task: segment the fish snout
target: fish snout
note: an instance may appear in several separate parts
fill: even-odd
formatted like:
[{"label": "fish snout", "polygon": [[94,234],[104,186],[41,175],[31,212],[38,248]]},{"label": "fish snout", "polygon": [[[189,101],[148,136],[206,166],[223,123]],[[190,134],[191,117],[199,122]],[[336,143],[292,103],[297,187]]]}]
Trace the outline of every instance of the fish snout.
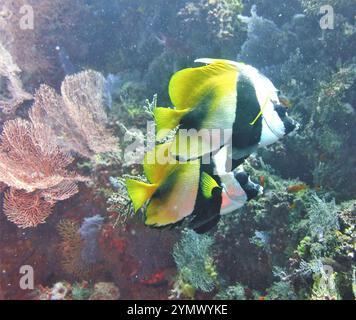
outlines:
[{"label": "fish snout", "polygon": [[250,200],[254,199],[263,194],[263,187],[262,187],[258,184],[255,183],[250,180],[244,188],[245,191],[247,196],[247,199]]},{"label": "fish snout", "polygon": [[263,194],[263,190],[264,190],[262,186],[258,184],[253,182],[250,178],[250,175],[244,171],[238,171],[234,173],[235,179],[237,180],[244,191],[247,197],[248,201],[253,199]]},{"label": "fish snout", "polygon": [[291,133],[295,133],[301,128],[300,123],[298,123],[298,122],[287,115],[286,115],[283,120],[284,125],[285,129],[285,135],[287,135]]},{"label": "fish snout", "polygon": [[251,200],[263,194],[263,187],[260,185],[253,182],[249,179],[248,183],[243,187],[246,194],[248,198],[248,200]]}]

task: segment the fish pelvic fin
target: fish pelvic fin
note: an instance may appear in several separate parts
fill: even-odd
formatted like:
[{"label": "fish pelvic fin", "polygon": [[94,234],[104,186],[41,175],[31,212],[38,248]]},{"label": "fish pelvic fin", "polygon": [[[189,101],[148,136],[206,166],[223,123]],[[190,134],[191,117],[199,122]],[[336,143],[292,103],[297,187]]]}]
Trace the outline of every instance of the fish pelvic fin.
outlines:
[{"label": "fish pelvic fin", "polygon": [[185,109],[181,110],[166,108],[160,107],[158,107],[154,109],[154,116],[156,124],[156,128],[157,132],[156,136],[156,140],[159,141],[163,139],[173,130],[179,125],[180,121],[182,118],[189,110]]},{"label": "fish pelvic fin", "polygon": [[131,179],[126,179],[125,183],[130,199],[131,199],[134,206],[135,213],[150,199],[156,190],[157,190],[158,186],[157,184],[148,184],[137,180]]}]

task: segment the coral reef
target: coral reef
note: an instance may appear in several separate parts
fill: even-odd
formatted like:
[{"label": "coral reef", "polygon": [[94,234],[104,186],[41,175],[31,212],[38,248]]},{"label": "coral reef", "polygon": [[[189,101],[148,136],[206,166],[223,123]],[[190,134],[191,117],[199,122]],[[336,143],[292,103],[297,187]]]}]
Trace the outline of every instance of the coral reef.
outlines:
[{"label": "coral reef", "polygon": [[320,199],[317,195],[311,195],[311,205],[309,209],[309,229],[312,237],[316,237],[319,241],[323,241],[325,234],[333,230],[339,230],[338,214],[334,199],[329,203],[324,200]]},{"label": "coral reef", "polygon": [[8,219],[10,221],[16,224],[18,227],[23,228],[35,227],[40,224],[43,224],[51,213],[53,208],[53,204],[44,200],[39,193],[26,193],[26,192],[14,189],[10,189],[5,193],[4,200],[4,212]]},{"label": "coral reef", "polygon": [[77,279],[86,280],[98,273],[101,269],[100,263],[102,262],[99,242],[103,219],[101,216],[97,215],[96,216],[85,218],[81,225],[74,221],[69,219],[61,220],[57,226],[57,229],[61,239],[59,247],[62,257],[62,265],[65,272],[69,275],[73,276]]},{"label": "coral reef", "polygon": [[209,292],[213,290],[216,284],[217,274],[212,256],[212,251],[213,239],[206,235],[199,235],[192,230],[188,229],[182,232],[182,238],[178,244],[174,247],[173,256],[178,268],[178,278],[174,287],[174,293],[179,297],[181,295],[193,298],[195,289],[201,290],[204,292]]},{"label": "coral reef", "polygon": [[120,297],[120,292],[116,285],[112,283],[108,283],[100,282],[101,283],[96,283],[93,290],[93,293],[90,295],[89,300],[118,300]]},{"label": "coral reef", "polygon": [[6,49],[0,42],[0,110],[6,114],[14,114],[19,106],[25,101],[32,99],[32,95],[26,92],[23,88],[22,82],[19,77],[20,69],[15,63],[10,53]]},{"label": "coral reef", "polygon": [[58,232],[61,238],[61,241],[59,246],[59,250],[62,256],[62,266],[66,273],[73,275],[78,278],[86,278],[90,274],[87,266],[82,259],[82,252],[84,244],[79,232],[80,225],[75,222],[71,220],[61,220],[57,227]]},{"label": "coral reef", "polygon": [[83,282],[71,284],[65,281],[55,283],[52,287],[43,287],[41,286],[35,290],[32,294],[32,299],[37,300],[118,300],[120,297],[120,291],[115,284],[107,282],[100,282],[96,283],[92,286],[88,284],[88,282],[83,281]]},{"label": "coral reef", "polygon": [[[178,48],[193,47],[187,56],[219,56],[234,59],[236,55],[245,62],[258,67],[280,88],[283,95],[288,97],[289,112],[303,124],[301,132],[269,148],[260,150],[256,158],[252,157],[245,168],[265,186],[265,197],[249,203],[247,207],[221,220],[214,242],[215,262],[219,276],[214,283],[221,290],[216,297],[228,297],[232,299],[303,299],[322,298],[352,299],[352,266],[353,262],[352,241],[354,222],[350,222],[350,214],[354,215],[354,209],[344,209],[354,197],[354,191],[355,146],[353,142],[355,117],[354,107],[355,63],[349,44],[354,42],[353,24],[352,17],[346,12],[350,2],[335,3],[337,29],[323,32],[319,25],[319,9],[326,1],[315,1],[313,10],[310,6],[313,2],[294,0],[287,3],[281,1],[262,0],[258,1],[242,1],[244,7],[235,7],[234,16],[240,15],[236,21],[231,21],[227,13],[219,24],[219,13],[213,8],[226,8],[226,1],[189,1],[180,8],[178,16],[182,24],[182,34],[190,36],[172,38],[173,33],[157,36],[164,50],[160,57],[156,51],[145,78],[159,95],[160,101],[166,102],[166,95],[157,82],[166,83],[174,67],[181,67],[186,63]],[[178,265],[178,274],[173,285],[172,296],[197,297],[197,286],[182,276],[181,269]],[[122,213],[127,206],[124,191],[119,190],[110,199],[113,208]],[[326,277],[331,284],[330,288],[324,286],[324,269],[331,265],[335,273]],[[201,43],[201,28],[209,20],[204,39],[210,39],[208,47]],[[230,29],[228,21],[233,23],[232,37],[227,31],[222,38],[221,30]],[[216,43],[225,43],[222,50],[213,49]],[[141,82],[131,79],[130,88]],[[135,175],[139,174],[136,167],[130,166]],[[178,39],[187,46],[176,44]]]},{"label": "coral reef", "polygon": [[294,289],[291,283],[287,281],[279,281],[281,282],[276,282],[269,288],[267,290],[266,300],[296,300],[297,297],[295,293],[294,294]]},{"label": "coral reef", "polygon": [[61,46],[65,47],[72,57],[75,58],[86,56],[88,47],[84,42],[81,35],[87,28],[87,24],[82,24],[84,18],[89,18],[86,2],[82,0],[43,0],[39,1],[35,0],[20,0],[18,1],[2,0],[2,9],[4,14],[0,19],[1,40],[7,47],[15,61],[25,74],[26,78],[26,85],[32,88],[43,82],[49,83],[54,85],[58,83],[64,75],[61,69],[61,64],[56,47]]},{"label": "coral reef", "polygon": [[53,89],[43,84],[35,95],[35,102],[33,107],[30,112],[30,117],[35,126],[39,126],[45,122],[53,131],[56,139],[61,148],[67,151],[73,151],[85,157],[92,157],[99,153],[119,153],[119,147],[118,141],[106,127],[108,121],[104,106],[106,93],[105,86],[105,79],[100,73],[92,71],[85,71],[74,75],[66,77],[62,83],[61,90],[62,96],[58,95]]},{"label": "coral reef", "polygon": [[17,119],[6,122],[1,138],[1,180],[9,186],[27,191],[32,192],[38,189],[49,189],[67,181],[75,181],[75,175],[66,171],[66,167],[74,160],[71,157],[61,151],[54,142],[51,135],[44,127],[39,128],[25,120]]},{"label": "coral reef", "polygon": [[93,71],[87,71],[64,78],[62,89],[63,97],[56,94],[54,90],[47,86],[43,85],[36,94],[34,104],[29,113],[30,121],[17,119],[6,122],[3,129],[0,146],[0,174],[2,183],[11,188],[6,193],[4,203],[4,212],[10,220],[22,228],[34,227],[45,222],[56,203],[70,198],[79,191],[76,183],[90,180],[66,169],[73,163],[74,159],[69,153],[80,154],[87,157],[96,157],[98,153],[103,152],[112,153],[111,158],[117,158],[119,150],[118,141],[105,126],[108,121],[104,106],[105,94],[105,80],[101,74]]},{"label": "coral reef", "polygon": [[242,46],[238,59],[242,61],[247,61],[253,65],[258,67],[271,63],[275,64],[281,61],[285,55],[283,43],[286,41],[284,33],[279,29],[273,21],[264,18],[257,15],[256,6],[251,7],[251,17],[247,17],[242,15],[238,15],[241,22],[247,25],[247,39]]},{"label": "coral reef", "polygon": [[[0,215],[0,299],[86,300],[113,299],[225,299],[248,300],[313,299],[318,300],[355,299],[355,221],[356,207],[355,156],[356,28],[352,8],[354,0],[169,0],[117,0],[113,1],[57,0],[2,0],[0,7],[0,125],[2,132],[0,140],[0,188],[4,214]],[[190,65],[198,57],[237,59],[257,67],[280,89],[281,99],[289,108],[288,113],[302,124],[301,131],[268,148],[261,149],[244,164],[245,170],[264,187],[264,196],[250,202],[244,208],[222,218],[217,229],[203,236],[179,226],[172,229],[150,229],[143,226],[141,214],[135,215],[122,181],[127,177],[143,178],[141,162],[148,140],[147,121],[152,121],[152,109],[156,106],[170,106],[167,87],[171,74]],[[30,293],[18,287],[18,265],[33,265],[36,275],[36,290]],[[320,7],[329,4],[334,8],[334,29],[322,30]],[[30,5],[34,12],[34,30],[21,29],[24,5]],[[127,149],[136,140],[138,149]],[[155,95],[152,101],[144,100]]]},{"label": "coral reef", "polygon": [[341,9],[345,8],[350,7],[354,4],[352,0],[339,0],[341,1],[335,0],[328,1],[326,0],[300,0],[302,6],[305,12],[311,14],[318,14],[320,10],[320,8],[324,5],[329,5],[336,9]]},{"label": "coral reef", "polygon": [[10,188],[5,197],[4,212],[10,221],[15,223],[22,228],[35,227],[40,223],[44,223],[46,218],[51,212],[51,208],[55,203],[69,198],[78,192],[76,183],[85,179],[65,169],[74,160],[67,154],[62,152],[56,144],[50,132],[43,126],[37,127],[25,120],[15,119],[5,123],[0,143],[0,180]]},{"label": "coral reef", "polygon": [[[258,29],[259,23],[268,25],[271,21],[255,12],[252,17],[246,20],[249,31],[247,41],[242,47],[242,54],[246,45],[253,45],[252,55],[247,57],[245,62],[257,64],[280,88],[282,92],[292,99],[291,114],[303,123],[302,133],[289,138],[267,150],[261,150],[260,155],[286,178],[299,177],[309,184],[322,188],[333,193],[337,201],[346,200],[353,197],[351,190],[355,189],[354,183],[350,177],[355,168],[355,148],[351,137],[355,135],[354,128],[351,124],[355,122],[354,98],[355,74],[355,59],[350,53],[354,49],[349,43],[354,43],[355,33],[347,31],[353,23],[348,11],[349,2],[335,4],[338,13],[335,17],[335,23],[338,27],[333,30],[321,30],[319,23],[319,12],[309,11],[307,15],[301,14],[304,7],[309,5],[319,9],[326,1],[293,1],[290,5],[295,11],[286,15],[290,20],[275,26],[277,29],[273,32],[278,38],[278,48],[265,42],[265,28]],[[264,9],[263,14],[269,17],[276,17],[283,6],[280,2],[272,6],[268,6],[269,0],[263,0],[257,7],[257,12],[260,7]],[[263,57],[257,57],[259,52],[263,52]],[[276,60],[275,54],[281,55]]]},{"label": "coral reef", "polygon": [[[219,275],[224,278],[228,275],[227,283],[236,282],[253,292],[261,292],[248,297],[252,300],[261,295],[266,299],[321,299],[352,298],[352,285],[353,243],[354,223],[350,219],[350,214],[354,216],[353,204],[348,202],[336,205],[334,199],[323,199],[316,191],[306,187],[302,188],[295,188],[300,185],[296,180],[289,181],[283,180],[279,177],[268,172],[269,168],[257,159],[252,159],[246,169],[256,176],[263,176],[265,181],[265,197],[257,201],[252,201],[239,213],[222,219],[216,237],[217,252],[219,252],[217,259]],[[233,265],[234,272],[226,268]],[[227,292],[232,289],[227,288],[222,293]]]},{"label": "coral reef", "polygon": [[212,0],[208,1],[202,0],[189,2],[178,12],[178,16],[183,20],[185,27],[192,27],[197,25],[202,17],[205,17],[208,28],[207,33],[214,35],[218,39],[224,39],[233,38],[235,34],[237,22],[235,13],[242,9],[242,5],[239,0],[229,1],[216,1]]},{"label": "coral reef", "polygon": [[72,296],[73,300],[88,300],[92,293],[93,289],[89,287],[88,283],[87,282],[83,282],[81,283],[76,283],[72,285]]},{"label": "coral reef", "polygon": [[[78,192],[77,182],[88,180],[65,169],[75,160],[68,154],[72,151],[87,157],[93,157],[99,153],[113,153],[117,156],[119,149],[117,140],[105,126],[108,121],[104,106],[106,91],[106,85],[104,77],[99,73],[92,71],[86,71],[81,73],[66,77],[62,84],[62,96],[57,95],[54,90],[44,84],[35,95],[35,102],[29,113],[30,121],[19,119],[12,120],[5,123],[1,138],[0,149],[1,166],[0,170],[1,182],[11,188],[6,194],[5,198],[4,211],[10,221],[15,222],[20,228],[34,227],[44,222],[51,212],[52,207],[56,202],[68,199]],[[7,74],[17,81],[16,75],[17,69],[9,60]],[[6,53],[5,58],[10,56]]]},{"label": "coral reef", "polygon": [[79,231],[81,238],[84,242],[84,246],[81,253],[81,256],[84,261],[89,264],[92,264],[96,262],[100,259],[100,255],[98,243],[98,235],[101,230],[103,223],[104,218],[99,215],[92,216],[94,217],[85,218],[83,223],[80,228]]},{"label": "coral reef", "polygon": [[237,283],[237,284],[230,286],[224,290],[218,293],[215,297],[215,299],[220,300],[246,300],[245,289],[241,284]]}]

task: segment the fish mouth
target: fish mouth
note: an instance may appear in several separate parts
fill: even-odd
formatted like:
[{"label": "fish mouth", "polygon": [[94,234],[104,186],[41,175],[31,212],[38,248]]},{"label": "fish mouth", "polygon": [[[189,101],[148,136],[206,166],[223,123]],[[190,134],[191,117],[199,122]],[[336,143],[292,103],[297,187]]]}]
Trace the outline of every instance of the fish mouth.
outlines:
[{"label": "fish mouth", "polygon": [[247,196],[248,200],[251,200],[263,194],[263,187],[249,180],[249,181],[246,186],[243,187],[244,190]]},{"label": "fish mouth", "polygon": [[284,123],[285,131],[285,136],[288,135],[294,135],[297,133],[301,126],[298,122],[293,119],[289,117],[286,117],[283,122]]}]

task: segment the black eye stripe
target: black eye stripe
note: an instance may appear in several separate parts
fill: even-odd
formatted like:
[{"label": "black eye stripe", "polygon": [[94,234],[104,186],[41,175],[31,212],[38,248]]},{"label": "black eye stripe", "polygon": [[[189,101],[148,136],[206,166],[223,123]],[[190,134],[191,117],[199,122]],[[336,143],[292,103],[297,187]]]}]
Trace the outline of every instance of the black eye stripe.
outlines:
[{"label": "black eye stripe", "polygon": [[241,186],[243,186],[247,184],[249,179],[249,175],[245,172],[237,172],[236,174],[235,172],[235,177],[238,182],[239,182]]}]

